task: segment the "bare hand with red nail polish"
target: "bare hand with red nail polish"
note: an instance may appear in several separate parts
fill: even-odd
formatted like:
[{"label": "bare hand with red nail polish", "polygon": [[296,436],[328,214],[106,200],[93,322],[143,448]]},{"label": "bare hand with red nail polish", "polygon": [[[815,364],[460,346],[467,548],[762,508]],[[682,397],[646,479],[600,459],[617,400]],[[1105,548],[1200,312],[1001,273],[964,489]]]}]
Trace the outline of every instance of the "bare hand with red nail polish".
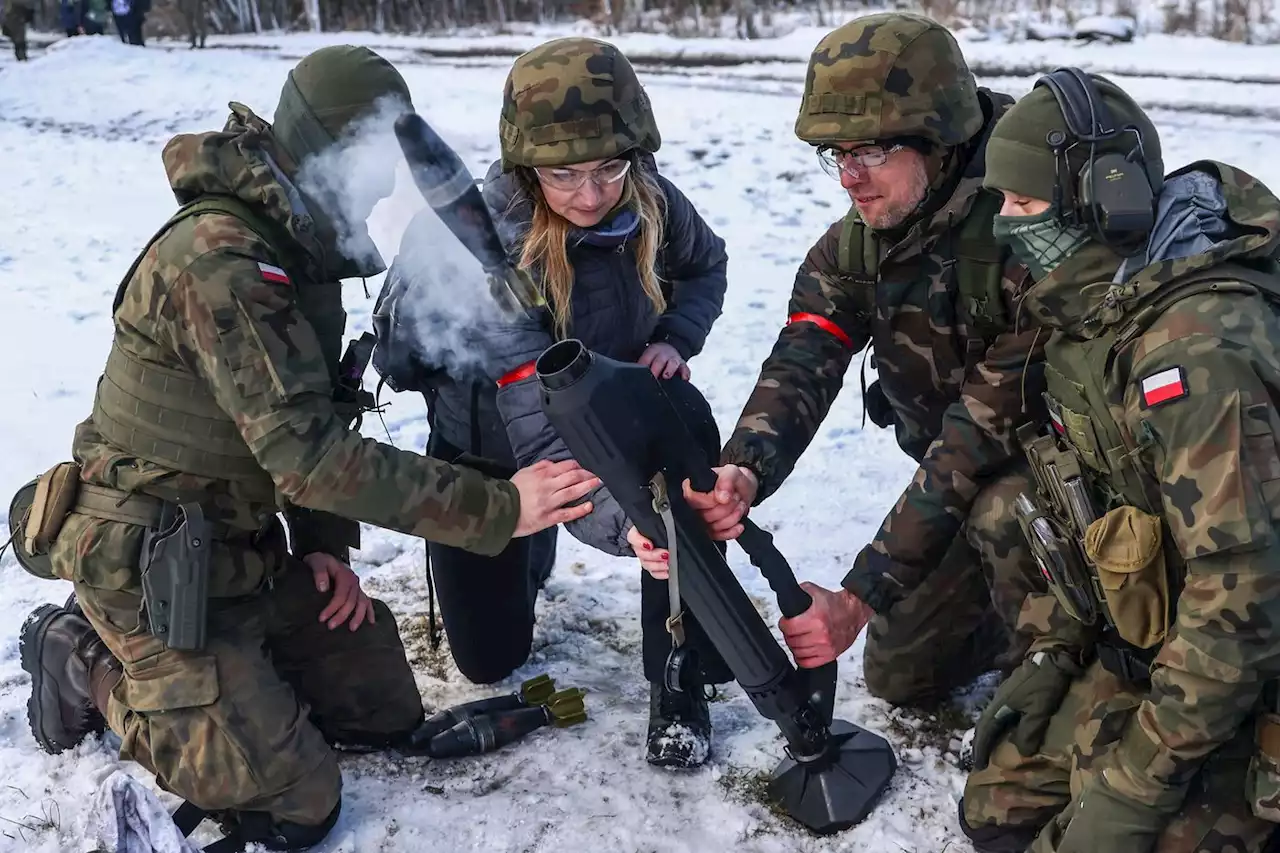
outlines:
[{"label": "bare hand with red nail polish", "polygon": [[628,529],[627,537],[628,541],[639,558],[642,568],[656,579],[664,580],[669,578],[668,550],[655,548],[651,542],[633,526]]}]

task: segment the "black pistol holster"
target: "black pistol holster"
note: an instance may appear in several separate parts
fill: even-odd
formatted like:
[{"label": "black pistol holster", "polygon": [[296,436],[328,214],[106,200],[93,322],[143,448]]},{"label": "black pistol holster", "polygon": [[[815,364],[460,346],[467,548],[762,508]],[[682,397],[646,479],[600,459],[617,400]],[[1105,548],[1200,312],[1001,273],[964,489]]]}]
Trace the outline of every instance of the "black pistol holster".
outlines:
[{"label": "black pistol holster", "polygon": [[165,502],[159,524],[144,533],[140,562],[145,610],[150,632],[170,649],[197,651],[204,648],[206,637],[211,527],[198,503],[173,504]]}]

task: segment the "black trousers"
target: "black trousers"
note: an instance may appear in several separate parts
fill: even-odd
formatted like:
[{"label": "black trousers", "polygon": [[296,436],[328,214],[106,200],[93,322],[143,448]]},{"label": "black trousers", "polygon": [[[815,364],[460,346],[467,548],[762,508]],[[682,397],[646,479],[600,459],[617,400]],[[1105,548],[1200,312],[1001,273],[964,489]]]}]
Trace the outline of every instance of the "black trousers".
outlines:
[{"label": "black trousers", "polygon": [[[527,661],[531,648],[537,592],[551,572],[555,560],[557,527],[513,541],[499,554],[490,558],[428,541],[430,568],[449,644],[458,669],[473,683],[490,683],[500,680]],[[673,644],[664,624],[670,614],[667,584],[642,571],[640,612],[644,677],[651,682],[660,682]],[[663,384],[713,465],[719,456],[720,439],[709,405],[695,387],[683,379],[670,379]],[[725,683],[734,677],[691,613],[684,612],[685,647],[697,652],[703,683]],[[428,442],[427,455],[450,462],[455,461],[464,451],[433,434]],[[486,473],[510,475],[512,471],[503,472],[486,463]]]},{"label": "black trousers", "polygon": [[113,15],[115,21],[118,34],[122,42],[129,44],[141,46],[145,45],[142,29],[144,16],[137,12],[131,12],[126,15]]}]

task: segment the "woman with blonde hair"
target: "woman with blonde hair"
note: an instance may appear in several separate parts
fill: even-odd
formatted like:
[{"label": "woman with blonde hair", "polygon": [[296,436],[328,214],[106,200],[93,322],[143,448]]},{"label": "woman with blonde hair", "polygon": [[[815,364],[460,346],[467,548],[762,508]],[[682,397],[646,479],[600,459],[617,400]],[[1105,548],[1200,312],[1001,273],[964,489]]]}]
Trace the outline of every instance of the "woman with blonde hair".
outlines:
[{"label": "woman with blonde hair", "polygon": [[[532,361],[557,339],[578,338],[591,350],[612,358],[647,364],[687,413],[713,464],[719,453],[719,435],[708,404],[689,383],[688,360],[698,353],[721,309],[726,283],[726,245],[704,222],[687,198],[658,171],[653,156],[661,142],[650,104],[628,60],[612,44],[586,38],[562,38],[542,45],[517,58],[507,78],[500,121],[501,157],[485,178],[483,193],[511,258],[530,278],[547,303],[539,319],[485,327],[483,338],[490,351],[487,380],[478,382],[455,370],[438,373],[427,395],[432,427],[427,453],[443,459],[504,470],[571,457],[542,412]],[[484,684],[504,678],[527,660],[531,646],[536,596],[554,564],[556,529],[519,540],[497,557],[481,557],[435,543],[429,545],[432,574],[454,660],[467,678]],[[644,671],[652,686],[647,761],[659,766],[692,767],[706,761],[710,740],[706,687],[732,678],[697,625],[685,615],[686,647],[696,650],[699,663],[686,671],[687,690],[663,687],[663,671],[673,643],[664,626],[669,613],[666,582],[640,573]],[[616,501],[602,487],[589,496],[594,512],[565,527],[579,540],[613,556],[634,556],[626,537],[630,524]],[[401,254],[432,251],[424,239],[412,240],[412,225]]]}]

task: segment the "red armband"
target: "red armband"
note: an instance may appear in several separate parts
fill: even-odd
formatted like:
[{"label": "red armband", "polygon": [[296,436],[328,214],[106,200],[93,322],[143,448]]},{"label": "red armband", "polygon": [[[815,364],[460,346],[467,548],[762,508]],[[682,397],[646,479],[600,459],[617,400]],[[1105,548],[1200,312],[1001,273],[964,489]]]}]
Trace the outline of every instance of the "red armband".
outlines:
[{"label": "red armband", "polygon": [[788,325],[799,322],[811,322],[836,338],[849,349],[853,349],[853,340],[831,320],[818,314],[808,313],[795,313],[788,318]]}]

